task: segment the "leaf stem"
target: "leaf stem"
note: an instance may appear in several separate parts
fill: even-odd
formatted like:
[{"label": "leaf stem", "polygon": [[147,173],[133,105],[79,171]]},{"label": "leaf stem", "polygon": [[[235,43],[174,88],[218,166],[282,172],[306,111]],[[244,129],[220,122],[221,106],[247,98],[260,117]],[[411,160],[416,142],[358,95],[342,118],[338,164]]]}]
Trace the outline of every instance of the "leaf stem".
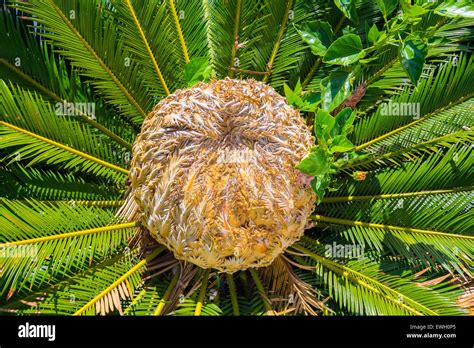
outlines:
[{"label": "leaf stem", "polygon": [[269,300],[264,287],[257,273],[254,269],[249,269],[249,271],[255,283],[259,293],[262,299],[264,306],[267,311],[272,311],[272,307]]},{"label": "leaf stem", "polygon": [[179,272],[176,272],[176,273],[172,279],[166,290],[157,307],[153,314],[153,316],[157,316],[161,315],[162,311],[163,310],[170,295],[173,289],[176,285],[178,281],[179,277]]},{"label": "leaf stem", "polygon": [[102,160],[98,158],[77,150],[70,147],[49,139],[28,131],[24,129],[3,121],[0,121],[0,126],[4,126],[11,129],[29,136],[46,143],[50,145],[54,146],[66,151],[90,161],[94,162],[110,169],[112,169],[128,176],[128,170],[110,163]]},{"label": "leaf stem", "polygon": [[356,196],[334,197],[327,197],[322,200],[321,204],[332,203],[346,202],[359,201],[370,201],[374,199],[393,199],[418,196],[429,195],[443,194],[474,190],[474,186],[470,186],[468,187],[461,187],[452,189],[438,190],[423,191],[411,192],[392,194],[385,194],[366,196]]},{"label": "leaf stem", "polygon": [[127,6],[129,10],[142,40],[145,46],[145,48],[149,56],[154,68],[157,75],[161,83],[166,94],[169,96],[170,92],[162,74],[155,57],[153,53],[140,23],[137,17],[134,9],[132,5],[130,0],[125,0]]},{"label": "leaf stem", "polygon": [[[231,58],[230,63],[230,67],[234,67],[234,62],[236,55],[237,51],[238,39],[238,35],[240,23],[241,2],[241,0],[237,0],[235,17],[234,22],[234,42],[232,46]],[[234,75],[234,71],[236,70],[230,69],[230,71],[229,76],[232,78]]]},{"label": "leaf stem", "polygon": [[189,63],[190,60],[187,47],[186,44],[183,34],[179,19],[175,5],[174,0],[168,0],[168,1],[171,11],[175,24],[179,39],[182,48],[183,54],[184,59],[186,64]]},{"label": "leaf stem", "polygon": [[281,42],[283,36],[285,31],[289,16],[289,13],[293,5],[293,0],[287,0],[287,4],[281,25],[280,26],[274,47],[272,51],[272,53],[269,60],[267,64],[267,70],[268,74],[264,76],[263,82],[267,82],[270,76],[274,61],[275,61]]},{"label": "leaf stem", "polygon": [[140,222],[129,222],[131,223],[118,224],[90,229],[84,230],[53,235],[42,237],[33,238],[24,240],[2,243],[0,243],[0,248],[22,245],[35,243],[46,242],[59,239],[70,238],[86,235],[117,230],[138,227]]},{"label": "leaf stem", "polygon": [[226,275],[228,285],[229,287],[229,291],[231,299],[233,311],[234,316],[240,316],[240,312],[239,307],[237,294],[236,287],[233,277],[230,273]]},{"label": "leaf stem", "polygon": [[397,231],[409,233],[415,233],[429,235],[440,236],[452,238],[457,238],[461,239],[474,240],[474,236],[461,235],[457,234],[447,233],[428,230],[419,229],[408,227],[397,226],[389,225],[385,225],[376,223],[366,222],[336,218],[319,215],[314,215],[310,217],[316,221],[326,222],[331,223],[342,225],[354,226],[358,226],[372,228],[376,228],[391,231]]},{"label": "leaf stem", "polygon": [[206,269],[204,273],[201,282],[201,287],[200,292],[198,297],[198,301],[195,309],[194,316],[200,316],[201,314],[202,309],[206,292],[207,288],[208,278],[209,280],[210,269]]}]

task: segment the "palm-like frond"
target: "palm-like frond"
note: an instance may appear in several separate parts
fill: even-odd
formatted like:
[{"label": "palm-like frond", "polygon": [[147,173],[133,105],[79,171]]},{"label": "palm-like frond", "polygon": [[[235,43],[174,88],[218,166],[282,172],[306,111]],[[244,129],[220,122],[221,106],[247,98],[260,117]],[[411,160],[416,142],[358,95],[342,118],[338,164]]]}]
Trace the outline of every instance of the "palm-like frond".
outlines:
[{"label": "palm-like frond", "polygon": [[117,39],[117,34],[114,28],[115,23],[110,16],[106,16],[107,8],[99,2],[72,3],[67,1],[59,2],[47,0],[38,2],[18,4],[17,8],[34,16],[35,21],[46,26],[45,32],[39,33],[48,40],[53,40],[60,53],[72,61],[83,75],[93,80],[94,87],[117,106],[118,110],[135,122],[140,123],[145,117],[151,101],[146,89],[140,88],[138,84],[141,74],[135,63],[127,66],[134,57],[125,55],[123,47],[123,41]]},{"label": "palm-like frond", "polygon": [[34,157],[29,163],[31,165],[38,162],[45,161],[50,164],[56,164],[66,162],[66,168],[77,166],[81,165],[82,170],[113,178],[117,180],[123,180],[123,174],[128,174],[127,170],[104,160],[114,157],[120,162],[118,154],[112,155],[114,151],[109,144],[76,121],[68,120],[62,115],[53,110],[52,106],[39,96],[15,87],[8,88],[4,81],[0,81],[0,94],[4,102],[0,110],[1,114],[0,128],[3,139],[2,148],[16,147],[15,155],[24,160]]},{"label": "palm-like frond", "polygon": [[[431,191],[463,187],[467,188],[472,184],[473,174],[471,170],[473,163],[472,149],[461,142],[453,146],[449,149],[418,158],[413,161],[406,162],[397,167],[383,167],[368,174],[366,180],[362,181],[356,181],[349,179],[345,179],[342,186],[337,192],[329,193],[328,196],[337,196],[346,201],[351,201],[353,196],[368,196],[417,193],[422,195]],[[334,198],[328,198],[329,201]]]},{"label": "palm-like frond", "polygon": [[[313,245],[313,249],[319,249],[319,253],[298,245],[295,249],[303,252],[316,262],[315,271],[328,287],[333,298],[349,311],[358,314],[413,315],[451,315],[459,312],[452,300],[454,296],[453,289],[434,290],[418,286],[407,279],[392,276],[378,269],[379,265],[368,261],[356,261],[345,264],[321,256],[321,248],[317,248],[317,243]],[[312,244],[308,239],[305,244]]]},{"label": "palm-like frond", "polygon": [[[473,54],[474,27],[470,18],[452,18],[430,11],[413,21],[406,21],[400,6],[386,20],[376,1],[354,0],[354,13],[344,12],[332,1],[300,0],[225,0],[107,1],[33,0],[14,2],[0,11],[0,100],[0,275],[0,312],[24,314],[217,315],[283,315],[287,314],[336,315],[451,315],[467,313],[456,302],[462,285],[472,280],[473,238],[472,231],[473,167]],[[315,226],[267,269],[251,269],[225,275],[180,262],[149,236],[136,220],[136,207],[128,205],[126,222],[116,213],[129,189],[126,184],[133,142],[143,120],[160,99],[189,84],[183,71],[194,58],[208,59],[214,78],[252,78],[263,81],[282,92],[284,83],[293,88],[299,79],[304,93],[320,93],[322,81],[335,71],[350,72],[350,92],[360,94],[350,106],[358,113],[350,137],[356,148],[348,160],[336,153],[334,182],[342,185],[328,192],[313,214]],[[365,57],[359,66],[335,66],[314,55],[298,31],[302,24],[317,20],[329,23],[335,39],[350,33],[360,37]],[[421,36],[427,44],[424,68],[415,87],[400,59],[400,42],[410,35]],[[339,258],[325,252],[331,244],[364,246],[364,259]],[[420,115],[387,116],[381,111],[386,103],[419,103]],[[94,104],[95,116],[74,106],[74,116],[60,116],[56,109],[62,101]],[[385,33],[400,24],[398,34],[374,46],[368,32],[373,25]],[[8,257],[14,252],[33,250],[36,258]],[[305,114],[309,125],[314,115]],[[353,180],[363,170],[362,179]]]},{"label": "palm-like frond", "polygon": [[[96,262],[117,251],[119,247],[125,248],[127,239],[131,237],[136,223],[114,223],[113,209],[98,207],[88,207],[83,205],[61,202],[53,203],[30,200],[24,203],[2,199],[1,215],[2,231],[0,248],[3,254],[1,259],[2,269],[1,293],[2,297],[11,297],[14,293],[27,291],[86,268],[92,263]],[[30,262],[33,255],[34,261]]]},{"label": "palm-like frond", "polygon": [[69,71],[66,61],[52,52],[44,41],[40,41],[39,36],[29,32],[25,24],[8,11],[2,11],[0,15],[2,19],[0,33],[3,44],[1,50],[0,68],[3,73],[3,79],[7,77],[13,82],[26,88],[33,89],[52,101],[61,103],[65,100],[74,100],[78,102],[92,102],[96,107],[95,114],[89,114],[87,110],[75,109],[79,120],[99,130],[102,134],[107,136],[120,145],[131,150],[130,140],[132,132],[123,125],[124,121],[112,116],[109,110],[105,109],[102,102],[95,100],[88,85],[83,83],[75,71]]},{"label": "palm-like frond", "polygon": [[[433,137],[457,130],[464,126],[472,126],[472,116],[468,114],[472,107],[470,99],[473,95],[474,90],[469,77],[473,74],[474,64],[473,57],[461,56],[455,67],[453,62],[442,65],[436,75],[422,81],[415,91],[409,88],[397,97],[391,99],[390,103],[406,103],[405,105],[419,105],[419,115],[416,110],[407,110],[400,115],[392,114],[388,111],[384,113],[384,108],[388,108],[387,103],[382,103],[374,113],[368,117],[363,117],[355,126],[355,141],[357,149],[375,152],[383,146],[393,148],[399,143],[404,144],[411,137],[413,142],[418,142],[427,139],[418,139],[417,134],[433,132]],[[459,126],[459,119],[464,120]],[[452,128],[447,127],[452,123]]]},{"label": "palm-like frond", "polygon": [[[134,257],[130,256],[126,257],[122,256],[110,259],[103,262],[97,266],[75,275],[66,280],[57,283],[45,290],[48,297],[44,298],[44,292],[33,293],[27,297],[27,301],[23,301],[21,307],[13,309],[18,313],[31,315],[40,313],[44,314],[65,315],[72,315],[86,308],[85,314],[89,315],[99,313],[104,315],[117,310],[121,310],[121,301],[117,302],[117,296],[124,300],[129,300],[133,297],[136,288],[141,281],[140,272],[143,268],[134,269],[138,265],[142,266]],[[106,292],[112,284],[125,275],[128,276],[122,281],[125,282],[125,286],[116,286],[117,291],[112,296],[105,296],[111,292]],[[98,302],[93,306],[90,305],[90,301],[97,298],[97,294],[103,294]],[[1,310],[7,312],[12,311],[9,305],[2,307]],[[134,272],[130,272],[133,268]]]},{"label": "palm-like frond", "polygon": [[0,173],[0,178],[3,184],[0,189],[1,196],[12,199],[20,199],[31,198],[41,200],[59,200],[68,201],[72,200],[76,201],[81,200],[107,200],[119,203],[124,191],[118,186],[114,187],[109,185],[106,181],[94,183],[81,177],[74,173],[62,173],[56,170],[44,170],[31,167],[26,167],[17,162],[4,167]]}]

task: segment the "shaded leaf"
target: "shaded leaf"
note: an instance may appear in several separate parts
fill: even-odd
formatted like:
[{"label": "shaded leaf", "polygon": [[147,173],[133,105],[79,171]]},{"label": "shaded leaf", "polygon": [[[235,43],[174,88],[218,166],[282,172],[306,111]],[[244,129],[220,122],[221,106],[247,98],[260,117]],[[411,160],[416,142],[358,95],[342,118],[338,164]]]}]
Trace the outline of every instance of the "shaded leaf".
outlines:
[{"label": "shaded leaf", "polygon": [[322,56],[326,54],[327,49],[330,45],[333,40],[333,34],[332,29],[328,22],[322,21],[316,21],[304,23],[298,31],[303,41],[307,43],[315,55]]},{"label": "shaded leaf", "polygon": [[196,83],[200,81],[208,81],[211,75],[212,68],[209,64],[207,57],[200,57],[198,58],[193,58],[185,67],[184,74],[184,78],[190,88],[192,86]]},{"label": "shaded leaf", "polygon": [[321,80],[321,96],[322,104],[321,106],[323,110],[330,112],[340,105],[350,94],[350,74],[344,71],[336,70],[327,77]]},{"label": "shaded leaf", "polygon": [[408,75],[413,84],[416,85],[421,75],[425,61],[425,58],[427,54],[427,45],[419,40],[413,39],[409,39],[404,41],[400,48],[400,52],[399,53],[401,62],[404,69]]},{"label": "shaded leaf", "polygon": [[455,18],[459,17],[470,18],[474,18],[474,4],[470,1],[463,0],[459,1],[455,0],[445,1],[440,4],[434,11],[436,13],[440,15]]},{"label": "shaded leaf", "polygon": [[359,36],[354,34],[346,34],[333,42],[329,47],[323,60],[329,64],[342,65],[346,66],[356,62],[361,58],[365,56],[363,49],[361,40]]},{"label": "shaded leaf", "polygon": [[304,173],[310,175],[314,176],[326,174],[329,170],[329,166],[327,158],[326,153],[323,149],[318,148],[310,153],[295,167]]}]

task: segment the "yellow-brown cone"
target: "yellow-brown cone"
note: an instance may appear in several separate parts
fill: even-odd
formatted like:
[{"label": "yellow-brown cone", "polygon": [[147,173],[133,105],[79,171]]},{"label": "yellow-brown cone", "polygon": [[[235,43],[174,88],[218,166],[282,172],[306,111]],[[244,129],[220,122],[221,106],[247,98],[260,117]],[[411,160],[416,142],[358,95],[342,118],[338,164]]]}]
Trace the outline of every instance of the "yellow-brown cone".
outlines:
[{"label": "yellow-brown cone", "polygon": [[130,176],[133,193],[142,213],[142,223],[156,240],[171,249],[176,257],[204,268],[212,268],[231,273],[245,268],[267,266],[287,247],[300,238],[315,202],[315,196],[311,188],[302,181],[299,173],[294,167],[306,154],[315,141],[296,110],[286,104],[285,99],[268,86],[254,80],[234,80],[228,78],[208,83],[199,83],[192,88],[179,90],[161,101],[147,117],[135,144]]}]

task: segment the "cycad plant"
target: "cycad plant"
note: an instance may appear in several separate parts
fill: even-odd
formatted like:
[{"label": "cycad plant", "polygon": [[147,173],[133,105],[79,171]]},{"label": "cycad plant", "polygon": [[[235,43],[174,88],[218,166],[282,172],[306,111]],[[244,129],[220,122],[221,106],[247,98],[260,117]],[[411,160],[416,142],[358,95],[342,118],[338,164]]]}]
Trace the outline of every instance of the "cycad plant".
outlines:
[{"label": "cycad plant", "polygon": [[321,0],[29,0],[1,4],[0,111],[0,312],[10,314],[119,315],[452,315],[472,312],[471,281],[474,244],[472,203],[473,173],[474,58],[471,51],[474,35],[474,7],[469,1]]}]

